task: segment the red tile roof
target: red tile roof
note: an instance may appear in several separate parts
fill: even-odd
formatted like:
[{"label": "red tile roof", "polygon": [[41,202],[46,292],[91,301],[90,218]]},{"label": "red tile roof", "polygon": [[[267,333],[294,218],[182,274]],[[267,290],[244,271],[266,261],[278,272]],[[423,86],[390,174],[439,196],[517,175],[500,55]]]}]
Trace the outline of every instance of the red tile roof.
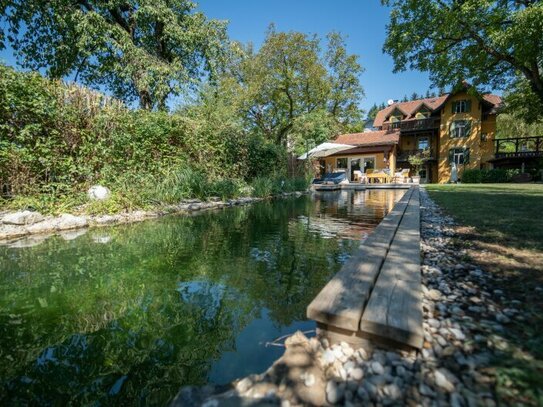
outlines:
[{"label": "red tile roof", "polygon": [[424,104],[432,110],[437,110],[446,100],[449,94],[445,94],[439,97],[429,98],[420,99],[406,102],[397,102],[383,109],[378,112],[374,121],[374,127],[380,127],[388,116],[391,113],[397,108],[401,111],[407,115],[406,120],[412,117],[419,109],[422,104]]},{"label": "red tile roof", "polygon": [[[426,98],[405,102],[397,102],[377,112],[374,122],[374,127],[380,127],[392,112],[397,108],[407,116],[404,120],[413,119],[420,107],[424,104],[433,111],[440,109],[449,96],[449,94],[445,94],[438,97],[430,98]],[[494,106],[493,111],[501,104],[501,96],[490,94],[486,94],[481,97]]]},{"label": "red tile roof", "polygon": [[385,130],[380,130],[378,131],[374,131],[358,133],[344,134],[338,136],[334,141],[335,143],[356,145],[357,146],[372,146],[389,145],[398,144],[399,140],[399,131],[393,132],[388,132]]}]

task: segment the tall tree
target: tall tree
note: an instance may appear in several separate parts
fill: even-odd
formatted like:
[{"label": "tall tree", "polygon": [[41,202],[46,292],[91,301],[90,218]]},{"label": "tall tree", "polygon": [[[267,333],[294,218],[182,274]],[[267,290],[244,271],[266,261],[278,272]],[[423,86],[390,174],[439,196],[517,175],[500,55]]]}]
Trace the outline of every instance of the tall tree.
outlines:
[{"label": "tall tree", "polygon": [[233,61],[233,65],[229,70],[229,80],[223,80],[222,85],[237,86],[239,97],[243,99],[241,109],[248,127],[276,143],[285,146],[291,141],[295,143],[305,138],[320,139],[330,138],[335,133],[358,123],[361,119],[361,111],[358,104],[363,94],[359,79],[362,69],[355,56],[347,53],[343,39],[336,33],[329,35],[327,50],[322,52],[320,38],[297,32],[277,32],[272,25],[262,46],[256,53],[251,46],[245,47],[243,55]]},{"label": "tall tree", "polygon": [[327,35],[328,42],[328,46],[325,57],[329,69],[330,90],[328,110],[339,122],[345,124],[360,120],[362,113],[358,105],[364,94],[362,87],[359,81],[359,76],[364,70],[358,61],[358,56],[347,53],[346,44],[344,39],[338,32],[333,32]]},{"label": "tall tree", "polygon": [[534,95],[543,103],[543,2],[536,0],[382,0],[383,4],[392,7],[390,22],[387,28],[387,37],[383,49],[394,58],[396,72],[411,68],[430,72],[433,82],[439,86],[452,85],[466,79],[474,85],[487,85],[497,88],[507,87],[519,75],[523,76]]},{"label": "tall tree", "polygon": [[188,0],[111,0],[107,1],[91,0],[0,0],[0,8],[7,23],[7,39],[15,49],[19,62],[23,67],[33,69],[45,69],[49,76],[55,78],[72,77],[88,85],[106,87],[116,96],[128,102],[139,100],[142,109],[165,108],[168,96],[179,94],[185,86],[192,84],[207,73],[213,75],[225,54],[228,47],[225,22],[207,19],[202,13],[194,11],[196,4]]},{"label": "tall tree", "polygon": [[367,116],[368,119],[370,119],[374,120],[378,111],[380,110],[380,107],[376,106],[378,105],[374,103],[370,109],[369,110]]}]

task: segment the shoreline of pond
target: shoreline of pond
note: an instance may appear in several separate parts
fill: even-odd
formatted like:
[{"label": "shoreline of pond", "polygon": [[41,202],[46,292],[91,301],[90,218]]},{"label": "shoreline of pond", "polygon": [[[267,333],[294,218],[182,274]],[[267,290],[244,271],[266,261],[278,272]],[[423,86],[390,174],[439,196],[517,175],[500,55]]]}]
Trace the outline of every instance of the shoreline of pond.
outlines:
[{"label": "shoreline of pond", "polygon": [[284,198],[295,196],[299,197],[311,191],[304,191],[286,192],[266,198],[258,197],[243,197],[224,201],[217,199],[206,201],[195,199],[184,200],[177,204],[162,206],[149,210],[128,211],[115,214],[89,215],[75,215],[66,213],[56,216],[43,216],[40,212],[32,211],[0,212],[0,245],[17,248],[31,247],[40,243],[51,236],[60,234],[66,240],[74,239],[80,235],[80,231],[86,229],[134,223],[170,215],[189,215],[201,212],[251,204],[269,199]]}]

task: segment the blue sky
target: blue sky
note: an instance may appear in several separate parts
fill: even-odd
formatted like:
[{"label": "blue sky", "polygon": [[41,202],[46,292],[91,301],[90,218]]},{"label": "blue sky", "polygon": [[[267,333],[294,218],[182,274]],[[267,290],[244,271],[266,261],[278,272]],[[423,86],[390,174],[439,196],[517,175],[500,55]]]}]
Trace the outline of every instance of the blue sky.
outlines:
[{"label": "blue sky", "polygon": [[266,30],[269,24],[273,22],[278,31],[299,31],[307,33],[315,33],[322,37],[331,31],[337,31],[348,36],[347,40],[348,52],[357,54],[365,70],[360,79],[365,91],[366,96],[360,105],[367,111],[373,103],[385,102],[389,99],[401,99],[405,95],[410,96],[413,92],[424,93],[430,88],[430,83],[428,73],[415,71],[393,74],[393,62],[390,56],[383,54],[382,49],[386,34],[386,27],[389,17],[389,9],[381,5],[380,0],[228,0],[199,0],[200,9],[210,17],[229,20],[229,33],[232,39],[244,42],[252,41],[258,47],[264,39]]},{"label": "blue sky", "polygon": [[[258,47],[264,39],[265,33],[270,23],[274,23],[279,31],[298,31],[317,34],[323,38],[329,31],[337,31],[347,36],[348,52],[358,54],[360,63],[364,66],[365,70],[360,79],[366,95],[360,106],[367,111],[375,103],[385,102],[389,99],[400,99],[405,95],[410,96],[413,92],[424,93],[431,87],[427,73],[413,71],[396,74],[392,74],[393,66],[392,58],[382,53],[382,46],[385,39],[389,10],[380,4],[380,0],[214,0],[199,0],[199,7],[209,18],[229,20],[229,33],[232,39],[247,42],[251,41]],[[10,48],[0,51],[0,60],[12,65],[16,64]]]}]

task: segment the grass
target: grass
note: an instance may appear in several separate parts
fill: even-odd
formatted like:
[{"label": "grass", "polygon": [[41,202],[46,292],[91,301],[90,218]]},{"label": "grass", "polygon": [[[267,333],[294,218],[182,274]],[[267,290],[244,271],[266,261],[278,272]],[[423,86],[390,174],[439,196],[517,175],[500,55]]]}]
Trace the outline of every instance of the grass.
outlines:
[{"label": "grass", "polygon": [[111,197],[104,201],[89,201],[85,192],[90,185],[81,185],[63,189],[61,193],[52,188],[43,191],[39,190],[23,195],[17,195],[10,199],[0,199],[0,211],[7,210],[35,210],[47,215],[65,213],[88,214],[109,214],[121,212],[125,210],[150,209],[165,205],[178,203],[184,199],[195,198],[205,200],[215,197],[226,200],[243,196],[268,197],[279,195],[284,192],[305,191],[309,185],[309,179],[305,177],[296,177],[292,178],[277,176],[255,178],[249,182],[242,179],[219,178],[209,179],[206,174],[188,167],[168,169],[159,175],[126,173],[118,175],[114,181],[100,183],[111,189]]},{"label": "grass", "polygon": [[[434,201],[458,222],[456,246],[467,250],[469,258],[495,276],[492,289],[501,289],[508,300],[519,300],[520,304],[515,305],[525,316],[527,323],[515,323],[508,325],[504,337],[510,346],[493,364],[496,374],[496,390],[502,404],[543,405],[543,293],[536,291],[535,287],[543,287],[543,184],[459,184],[455,185],[427,185],[426,189]],[[505,308],[509,304],[500,304]]]}]

